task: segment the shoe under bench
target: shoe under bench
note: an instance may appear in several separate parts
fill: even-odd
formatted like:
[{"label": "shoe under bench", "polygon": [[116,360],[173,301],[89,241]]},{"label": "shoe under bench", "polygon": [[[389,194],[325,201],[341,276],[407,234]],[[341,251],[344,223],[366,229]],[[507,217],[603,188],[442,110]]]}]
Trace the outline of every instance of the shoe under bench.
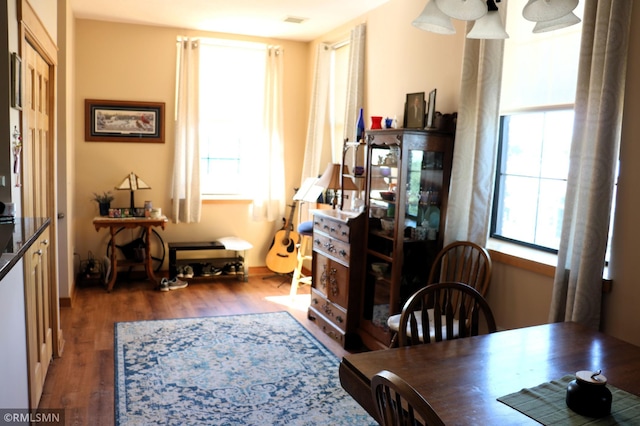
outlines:
[{"label": "shoe under bench", "polygon": [[[176,277],[178,267],[182,265],[191,265],[194,269],[194,278],[198,278],[209,279],[223,277],[232,277],[235,275],[220,275],[202,276],[202,267],[206,264],[211,264],[216,267],[222,268],[227,264],[239,264],[243,266],[236,271],[235,277],[247,283],[249,275],[249,269],[246,258],[246,250],[252,248],[251,244],[243,240],[232,237],[231,238],[208,242],[178,242],[168,243],[169,253],[169,274],[170,278]],[[184,254],[187,252],[203,252],[195,254],[191,253],[189,256],[181,257],[180,253]],[[217,253],[221,254],[219,257]]]}]

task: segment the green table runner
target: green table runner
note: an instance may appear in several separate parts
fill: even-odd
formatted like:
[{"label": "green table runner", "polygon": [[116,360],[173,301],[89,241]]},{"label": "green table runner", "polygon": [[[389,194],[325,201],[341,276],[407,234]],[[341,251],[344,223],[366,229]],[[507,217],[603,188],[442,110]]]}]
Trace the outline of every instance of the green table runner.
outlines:
[{"label": "green table runner", "polygon": [[640,425],[640,397],[609,385],[607,385],[613,396],[611,414],[602,418],[593,418],[580,415],[571,410],[565,403],[567,385],[576,377],[572,375],[566,375],[560,379],[545,383],[532,388],[529,388],[498,398],[499,401],[519,411],[544,425],[569,425],[573,426],[586,425]]}]

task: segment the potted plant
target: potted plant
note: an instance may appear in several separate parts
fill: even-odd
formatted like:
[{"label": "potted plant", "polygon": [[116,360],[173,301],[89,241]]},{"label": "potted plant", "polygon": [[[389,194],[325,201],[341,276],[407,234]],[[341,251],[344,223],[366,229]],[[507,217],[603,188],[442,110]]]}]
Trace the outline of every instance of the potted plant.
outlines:
[{"label": "potted plant", "polygon": [[97,202],[99,205],[100,216],[108,216],[111,200],[112,202],[114,198],[110,191],[106,191],[101,194],[94,192],[92,200]]}]

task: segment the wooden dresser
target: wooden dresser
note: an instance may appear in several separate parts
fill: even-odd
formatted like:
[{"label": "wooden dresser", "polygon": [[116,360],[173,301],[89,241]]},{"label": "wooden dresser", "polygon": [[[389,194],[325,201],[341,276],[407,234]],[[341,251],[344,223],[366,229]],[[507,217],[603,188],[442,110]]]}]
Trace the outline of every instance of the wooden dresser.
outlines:
[{"label": "wooden dresser", "polygon": [[359,346],[359,338],[357,334],[358,322],[360,316],[363,275],[364,271],[364,246],[365,214],[336,210],[314,210],[313,231],[313,246],[311,302],[308,312],[309,319],[313,321],[329,336],[346,348]]}]

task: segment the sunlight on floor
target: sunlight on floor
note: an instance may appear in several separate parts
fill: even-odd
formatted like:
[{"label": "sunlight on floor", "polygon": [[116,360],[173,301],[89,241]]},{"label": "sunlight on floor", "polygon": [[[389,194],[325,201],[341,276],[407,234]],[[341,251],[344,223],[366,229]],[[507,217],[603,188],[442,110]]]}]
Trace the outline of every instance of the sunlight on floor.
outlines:
[{"label": "sunlight on floor", "polygon": [[292,299],[289,295],[283,296],[275,296],[265,297],[266,300],[286,307],[304,312],[306,312],[310,304],[310,294],[298,294]]}]

